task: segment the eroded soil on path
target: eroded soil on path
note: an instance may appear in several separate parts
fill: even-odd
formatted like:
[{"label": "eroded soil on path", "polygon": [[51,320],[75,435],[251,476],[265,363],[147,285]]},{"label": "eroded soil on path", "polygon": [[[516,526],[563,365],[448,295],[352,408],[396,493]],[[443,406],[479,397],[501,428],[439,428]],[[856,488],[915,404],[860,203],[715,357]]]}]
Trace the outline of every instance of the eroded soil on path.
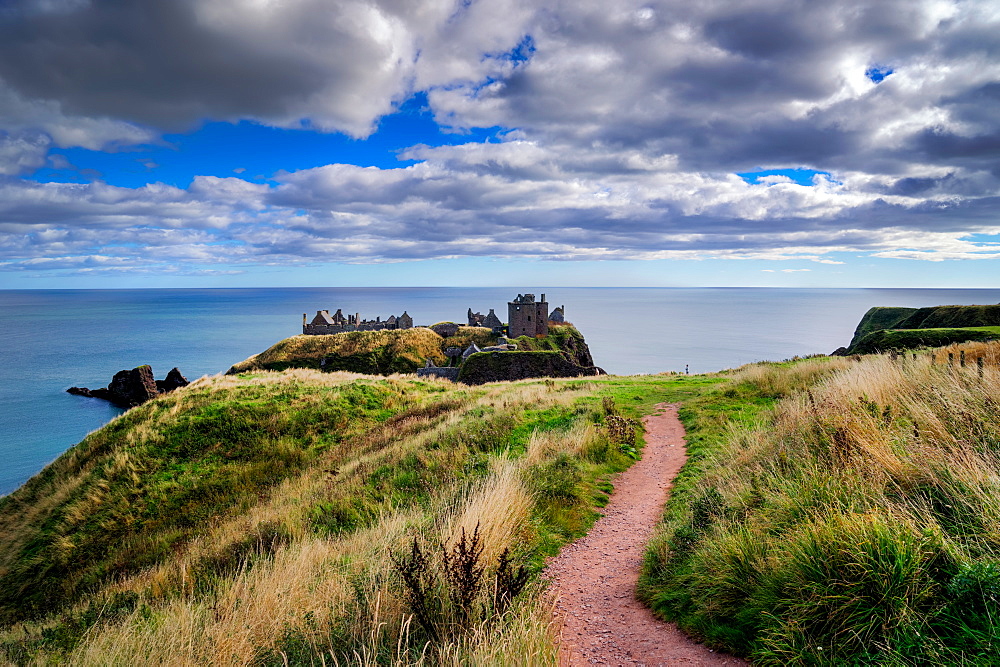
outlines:
[{"label": "eroded soil on path", "polygon": [[564,549],[546,568],[546,577],[550,580],[560,624],[560,665],[745,665],[743,660],[714,652],[684,635],[676,626],[658,619],[634,596],[646,545],[661,516],[671,483],[685,461],[684,430],[678,418],[676,405],[659,404],[655,413],[644,419],[646,444],[642,459],[615,479],[615,490],[601,518],[587,535]]}]

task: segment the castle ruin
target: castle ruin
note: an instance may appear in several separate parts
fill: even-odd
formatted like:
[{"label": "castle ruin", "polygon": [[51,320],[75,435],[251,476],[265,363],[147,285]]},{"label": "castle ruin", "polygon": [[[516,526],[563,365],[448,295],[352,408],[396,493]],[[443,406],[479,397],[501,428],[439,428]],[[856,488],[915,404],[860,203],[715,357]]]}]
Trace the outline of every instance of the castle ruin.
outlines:
[{"label": "castle ruin", "polygon": [[344,316],[340,308],[331,316],[328,310],[319,310],[311,322],[307,322],[307,315],[303,313],[303,335],[325,335],[356,331],[397,330],[413,328],[413,321],[406,311],[400,316],[391,315],[385,321],[378,317],[374,320],[361,320],[360,314]]},{"label": "castle ruin", "polygon": [[545,294],[541,294],[541,299],[536,302],[534,294],[519,294],[514,300],[508,303],[508,335],[512,338],[523,336],[533,337],[548,334],[548,324],[549,318],[548,305],[545,299]]},{"label": "castle ruin", "polygon": [[467,314],[468,322],[468,326],[473,327],[486,327],[492,329],[494,333],[498,334],[503,333],[504,325],[496,315],[494,309],[489,309],[489,313],[485,316],[480,313],[474,313],[470,307]]},{"label": "castle ruin", "polygon": [[[549,313],[545,294],[536,302],[534,294],[518,294],[516,298],[508,303],[508,324],[504,324],[491,307],[486,315],[469,308],[467,312],[467,326],[490,328],[495,335],[505,335],[511,338],[522,336],[534,337],[548,334],[549,322],[562,324],[565,320],[563,305]],[[359,313],[345,316],[339,308],[332,316],[328,310],[319,310],[311,321],[303,314],[302,333],[306,335],[327,335],[355,331],[400,330],[413,328],[413,319],[406,311],[400,316],[391,315],[386,319],[362,320]],[[459,324],[443,323],[432,328],[444,337],[456,334]],[[448,324],[456,330],[449,333],[437,329]]]}]

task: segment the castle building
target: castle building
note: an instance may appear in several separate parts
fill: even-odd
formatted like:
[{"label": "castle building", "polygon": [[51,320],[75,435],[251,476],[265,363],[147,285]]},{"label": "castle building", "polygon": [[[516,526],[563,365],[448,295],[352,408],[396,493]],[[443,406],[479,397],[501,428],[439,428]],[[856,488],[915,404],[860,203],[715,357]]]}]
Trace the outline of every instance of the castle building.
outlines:
[{"label": "castle building", "polygon": [[508,303],[508,334],[512,339],[523,335],[533,337],[539,335],[547,335],[549,314],[545,294],[541,294],[541,299],[536,302],[534,294],[519,294],[514,300]]},{"label": "castle building", "polygon": [[486,327],[491,329],[496,333],[502,333],[504,325],[495,313],[494,309],[489,309],[489,313],[485,316],[480,313],[474,313],[470,307],[467,314],[468,320],[468,326],[473,327]]},{"label": "castle building", "polygon": [[303,335],[325,335],[341,333],[351,331],[364,331],[387,330],[408,329],[413,327],[413,321],[406,311],[400,316],[390,315],[384,322],[379,316],[374,320],[362,320],[359,313],[352,315],[344,316],[340,308],[331,316],[328,310],[319,310],[311,322],[307,322],[307,315],[303,313]]}]

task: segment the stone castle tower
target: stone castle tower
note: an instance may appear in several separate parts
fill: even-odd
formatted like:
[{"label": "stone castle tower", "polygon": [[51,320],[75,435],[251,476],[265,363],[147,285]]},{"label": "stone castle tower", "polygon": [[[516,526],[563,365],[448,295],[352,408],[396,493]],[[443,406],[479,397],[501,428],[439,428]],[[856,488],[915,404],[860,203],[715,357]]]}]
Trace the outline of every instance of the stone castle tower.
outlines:
[{"label": "stone castle tower", "polygon": [[522,335],[531,337],[548,334],[548,305],[545,299],[545,294],[541,294],[541,299],[536,302],[534,294],[518,294],[516,299],[508,303],[508,321],[509,337],[514,338]]}]

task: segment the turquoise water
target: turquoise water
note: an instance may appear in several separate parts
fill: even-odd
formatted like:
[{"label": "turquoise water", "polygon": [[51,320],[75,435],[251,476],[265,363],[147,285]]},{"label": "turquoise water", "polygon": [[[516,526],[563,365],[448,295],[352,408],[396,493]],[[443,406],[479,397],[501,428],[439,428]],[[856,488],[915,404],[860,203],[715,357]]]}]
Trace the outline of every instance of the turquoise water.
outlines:
[{"label": "turquoise water", "polygon": [[584,332],[598,365],[619,374],[681,370],[688,364],[692,373],[718,370],[758,360],[778,360],[797,355],[828,352],[850,341],[855,325],[868,308],[875,305],[919,306],[1000,302],[1000,290],[793,289],[725,288],[526,288],[337,288],[0,291],[0,494],[9,493],[86,434],[119,413],[104,401],[65,394],[68,386],[104,387],[116,371],[150,363],[159,379],[175,365],[190,379],[219,372],[281,339],[300,332],[302,314],[326,309],[384,317],[407,310],[419,325],[445,320],[464,321],[467,308],[486,313],[492,306],[502,318],[508,301],[521,292],[546,293],[551,307],[566,304],[566,317]]}]

